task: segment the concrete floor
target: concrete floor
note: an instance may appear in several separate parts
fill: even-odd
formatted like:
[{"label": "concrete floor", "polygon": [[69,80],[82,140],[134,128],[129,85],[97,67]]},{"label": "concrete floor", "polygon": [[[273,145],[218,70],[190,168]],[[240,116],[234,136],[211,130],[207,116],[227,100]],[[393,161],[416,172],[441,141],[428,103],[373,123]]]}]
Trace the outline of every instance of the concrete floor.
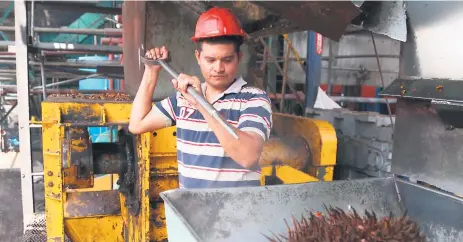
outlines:
[{"label": "concrete floor", "polygon": [[[12,152],[7,153],[0,153],[0,223],[0,242],[11,242],[22,241],[23,229],[22,197],[21,192],[21,176],[19,154]],[[35,212],[39,213],[44,211],[44,194],[43,177],[36,177],[34,180],[34,202],[35,208]],[[39,172],[44,169],[40,161],[33,161],[33,168],[34,172]]]}]

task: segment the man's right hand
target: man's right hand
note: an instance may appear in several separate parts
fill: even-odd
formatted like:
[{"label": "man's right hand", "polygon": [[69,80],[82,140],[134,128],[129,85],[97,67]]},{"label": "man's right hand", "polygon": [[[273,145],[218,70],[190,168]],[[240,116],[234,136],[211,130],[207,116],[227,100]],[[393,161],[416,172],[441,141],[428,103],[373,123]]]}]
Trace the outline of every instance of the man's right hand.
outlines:
[{"label": "man's right hand", "polygon": [[[146,52],[145,57],[145,58],[154,59],[167,59],[169,53],[166,47],[164,46],[160,47],[162,48],[155,47]],[[145,70],[149,70],[153,71],[158,72],[162,69],[162,66],[158,65],[149,65],[145,64]]]}]

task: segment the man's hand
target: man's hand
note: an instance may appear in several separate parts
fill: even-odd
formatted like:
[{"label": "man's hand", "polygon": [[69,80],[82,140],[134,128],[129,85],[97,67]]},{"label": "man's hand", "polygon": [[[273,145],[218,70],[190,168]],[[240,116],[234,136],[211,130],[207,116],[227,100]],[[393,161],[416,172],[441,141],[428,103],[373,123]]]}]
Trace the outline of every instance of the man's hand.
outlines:
[{"label": "man's hand", "polygon": [[[152,102],[153,93],[156,87],[159,75],[162,68],[160,65],[145,65],[145,69],[142,80],[132,105],[132,109],[129,124],[129,131],[134,134],[139,134],[155,130],[166,127],[172,117],[167,117],[156,109],[153,109]],[[160,48],[153,48],[146,53],[144,57],[151,59],[164,59],[168,58],[168,49],[164,46]]]},{"label": "man's hand", "polygon": [[[167,59],[169,53],[166,47],[164,46],[160,47],[162,48],[153,48],[146,52],[145,57],[145,58],[154,59]],[[162,66],[160,65],[149,65],[145,64],[145,70],[155,71],[155,72],[159,73],[159,72],[162,68]]]},{"label": "man's hand", "polygon": [[176,88],[184,97],[190,104],[196,107],[197,103],[196,99],[191,96],[191,95],[187,93],[187,89],[190,85],[191,86],[195,89],[198,94],[202,95],[201,84],[200,80],[197,77],[193,76],[189,76],[184,74],[180,74],[178,80],[173,78],[172,82],[175,89]]}]

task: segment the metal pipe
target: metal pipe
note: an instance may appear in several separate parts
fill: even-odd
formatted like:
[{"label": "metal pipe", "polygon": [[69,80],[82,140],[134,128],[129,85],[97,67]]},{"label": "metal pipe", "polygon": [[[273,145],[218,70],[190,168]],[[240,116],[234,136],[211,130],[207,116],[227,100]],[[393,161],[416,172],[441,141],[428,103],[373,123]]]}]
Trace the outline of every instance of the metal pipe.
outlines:
[{"label": "metal pipe", "polygon": [[[355,68],[339,67],[332,67],[332,70],[347,71],[364,71],[375,72],[379,72],[379,70],[377,69],[363,69]],[[398,72],[394,71],[382,71],[382,73],[387,73],[398,74]],[[322,69],[328,69],[328,67],[322,67]]]},{"label": "metal pipe", "polygon": [[0,73],[4,73],[15,74],[16,76],[16,70],[15,69],[3,70],[5,69],[0,69]]},{"label": "metal pipe", "polygon": [[42,90],[43,94],[43,100],[47,99],[46,98],[46,87],[45,89],[46,82],[44,66],[44,62],[45,56],[44,57],[42,52],[42,54],[40,64],[41,76],[42,88],[43,86]]},{"label": "metal pipe", "polygon": [[[366,55],[343,55],[331,57],[334,59],[344,59],[363,58],[373,58],[377,57],[373,55],[368,55],[364,54]],[[395,55],[390,55],[384,54],[386,55],[379,55],[380,58],[398,58],[401,56]],[[283,57],[276,57],[276,62],[282,62],[284,61]],[[329,57],[321,57],[321,60],[324,61],[328,61],[329,59]],[[298,61],[298,58],[291,58],[288,60],[294,61]],[[308,59],[304,58],[299,58],[299,60],[305,61]],[[261,54],[258,54],[258,56],[261,56]]]},{"label": "metal pipe", "polygon": [[[76,94],[80,93],[85,94],[91,94],[110,93],[121,93],[117,91],[105,90],[87,90],[67,89],[46,89],[47,94]],[[17,93],[17,87],[12,85],[0,85],[0,94],[13,93]],[[28,92],[31,94],[41,94],[43,90],[37,89],[33,89]]]},{"label": "metal pipe", "polygon": [[284,102],[284,95],[286,92],[286,88],[288,76],[287,77],[288,67],[288,61],[290,50],[290,45],[291,44],[287,43],[287,49],[285,55],[285,59],[283,69],[284,72],[283,77],[281,94],[283,98],[280,99],[280,106],[279,108],[280,112],[283,112]]},{"label": "metal pipe", "polygon": [[[387,100],[384,98],[375,98],[359,97],[339,96],[329,96],[333,101],[338,102],[346,102],[367,103],[387,103],[389,100],[389,103],[395,103],[398,101],[395,99],[388,98]],[[284,98],[288,100],[295,100],[296,98],[294,94],[286,94],[285,93]],[[275,99],[277,100],[282,98],[281,94],[269,94],[270,99]],[[298,92],[298,94],[300,98],[304,98],[305,97],[304,93],[300,92]]]},{"label": "metal pipe", "polygon": [[[91,74],[93,75],[86,76],[82,76],[78,77],[63,81],[53,83],[49,84],[46,84],[45,88],[46,87],[50,87],[57,86],[65,84],[67,84],[79,81],[83,79],[85,79],[102,76],[101,74]],[[41,88],[45,90],[43,86],[43,82],[42,81],[42,86],[37,86],[32,88],[32,90],[37,89],[41,89]]]},{"label": "metal pipe", "polygon": [[31,9],[30,11],[31,17],[30,32],[30,36],[34,39],[35,39],[34,36],[34,26],[36,25],[34,25],[35,7],[35,1],[33,0],[31,0]]},{"label": "metal pipe", "polygon": [[79,44],[57,43],[47,43],[40,42],[32,44],[34,45],[32,46],[39,49],[48,50],[59,50],[80,51],[93,51],[99,53],[117,53],[119,54],[123,52],[123,49],[119,46],[97,45],[83,44]]},{"label": "metal pipe", "polygon": [[105,45],[118,44],[122,44],[123,42],[122,38],[107,37],[103,37],[102,39],[101,37],[100,44]]},{"label": "metal pipe", "polygon": [[[345,59],[362,58],[376,58],[376,55],[366,54],[361,54],[357,55],[342,55],[332,57],[335,59]],[[378,55],[378,57],[383,58],[397,58],[397,59],[401,56],[397,55],[389,55],[385,54],[383,55]],[[325,60],[329,60],[329,57],[322,57],[322,60],[327,61]]]},{"label": "metal pipe", "polygon": [[333,59],[332,40],[328,39],[329,47],[328,45],[329,51],[328,69],[327,86],[327,94],[330,95],[332,94],[332,65]]},{"label": "metal pipe", "polygon": [[122,36],[122,29],[112,28],[95,29],[83,28],[62,28],[40,27],[36,27],[35,26],[34,31],[44,33],[58,33],[79,34],[95,35],[116,36]]},{"label": "metal pipe", "polygon": [[37,3],[49,10],[52,9],[66,11],[74,11],[90,13],[98,13],[103,14],[118,15],[122,14],[122,8],[104,7],[96,6],[95,4],[91,4],[78,2],[65,1],[59,2],[53,1],[47,2],[49,1],[41,1]]},{"label": "metal pipe", "polygon": [[0,41],[0,47],[2,47],[15,46],[15,41]]},{"label": "metal pipe", "polygon": [[383,98],[378,98],[360,97],[340,96],[330,96],[330,98],[334,101],[339,102],[343,101],[346,102],[365,103],[388,103],[386,102],[392,103],[396,103],[397,101],[397,99],[387,98],[389,99]]},{"label": "metal pipe", "polygon": [[0,31],[9,32],[13,32],[15,31],[15,27],[13,26],[0,26]]},{"label": "metal pipe", "polygon": [[[114,88],[114,79],[110,78],[112,79],[109,79],[109,90],[113,90]],[[108,58],[111,62],[112,61],[114,60],[114,56],[113,54],[109,54]]]},{"label": "metal pipe", "polygon": [[[122,67],[122,65],[116,62],[113,63],[101,61],[96,62],[86,61],[77,61],[73,62],[45,62],[44,65],[45,66],[68,67],[73,67],[82,68],[91,67],[95,68],[100,66],[115,67]],[[17,61],[13,60],[1,60],[0,58],[0,64],[10,64],[15,65]],[[29,61],[29,64],[32,65],[40,66],[40,62],[33,61]]]},{"label": "metal pipe", "polygon": [[94,52],[90,51],[54,51],[44,50],[43,53],[48,56],[66,55],[86,54],[94,54]]}]

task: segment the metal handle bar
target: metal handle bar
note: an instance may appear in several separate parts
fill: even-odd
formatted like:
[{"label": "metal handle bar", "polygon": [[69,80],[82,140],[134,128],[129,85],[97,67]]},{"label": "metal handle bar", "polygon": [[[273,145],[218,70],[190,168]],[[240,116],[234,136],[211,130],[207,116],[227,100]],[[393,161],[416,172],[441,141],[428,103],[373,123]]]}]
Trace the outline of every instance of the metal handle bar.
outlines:
[{"label": "metal handle bar", "polygon": [[[201,95],[190,85],[187,89],[187,93],[191,95],[203,108],[223,126],[235,139],[239,138],[235,131],[231,128],[230,124],[225,121],[219,114],[217,110]],[[148,59],[140,55],[141,62],[148,65],[155,65],[159,64],[174,78],[178,80],[180,74],[175,70],[167,63],[161,59]]]}]

